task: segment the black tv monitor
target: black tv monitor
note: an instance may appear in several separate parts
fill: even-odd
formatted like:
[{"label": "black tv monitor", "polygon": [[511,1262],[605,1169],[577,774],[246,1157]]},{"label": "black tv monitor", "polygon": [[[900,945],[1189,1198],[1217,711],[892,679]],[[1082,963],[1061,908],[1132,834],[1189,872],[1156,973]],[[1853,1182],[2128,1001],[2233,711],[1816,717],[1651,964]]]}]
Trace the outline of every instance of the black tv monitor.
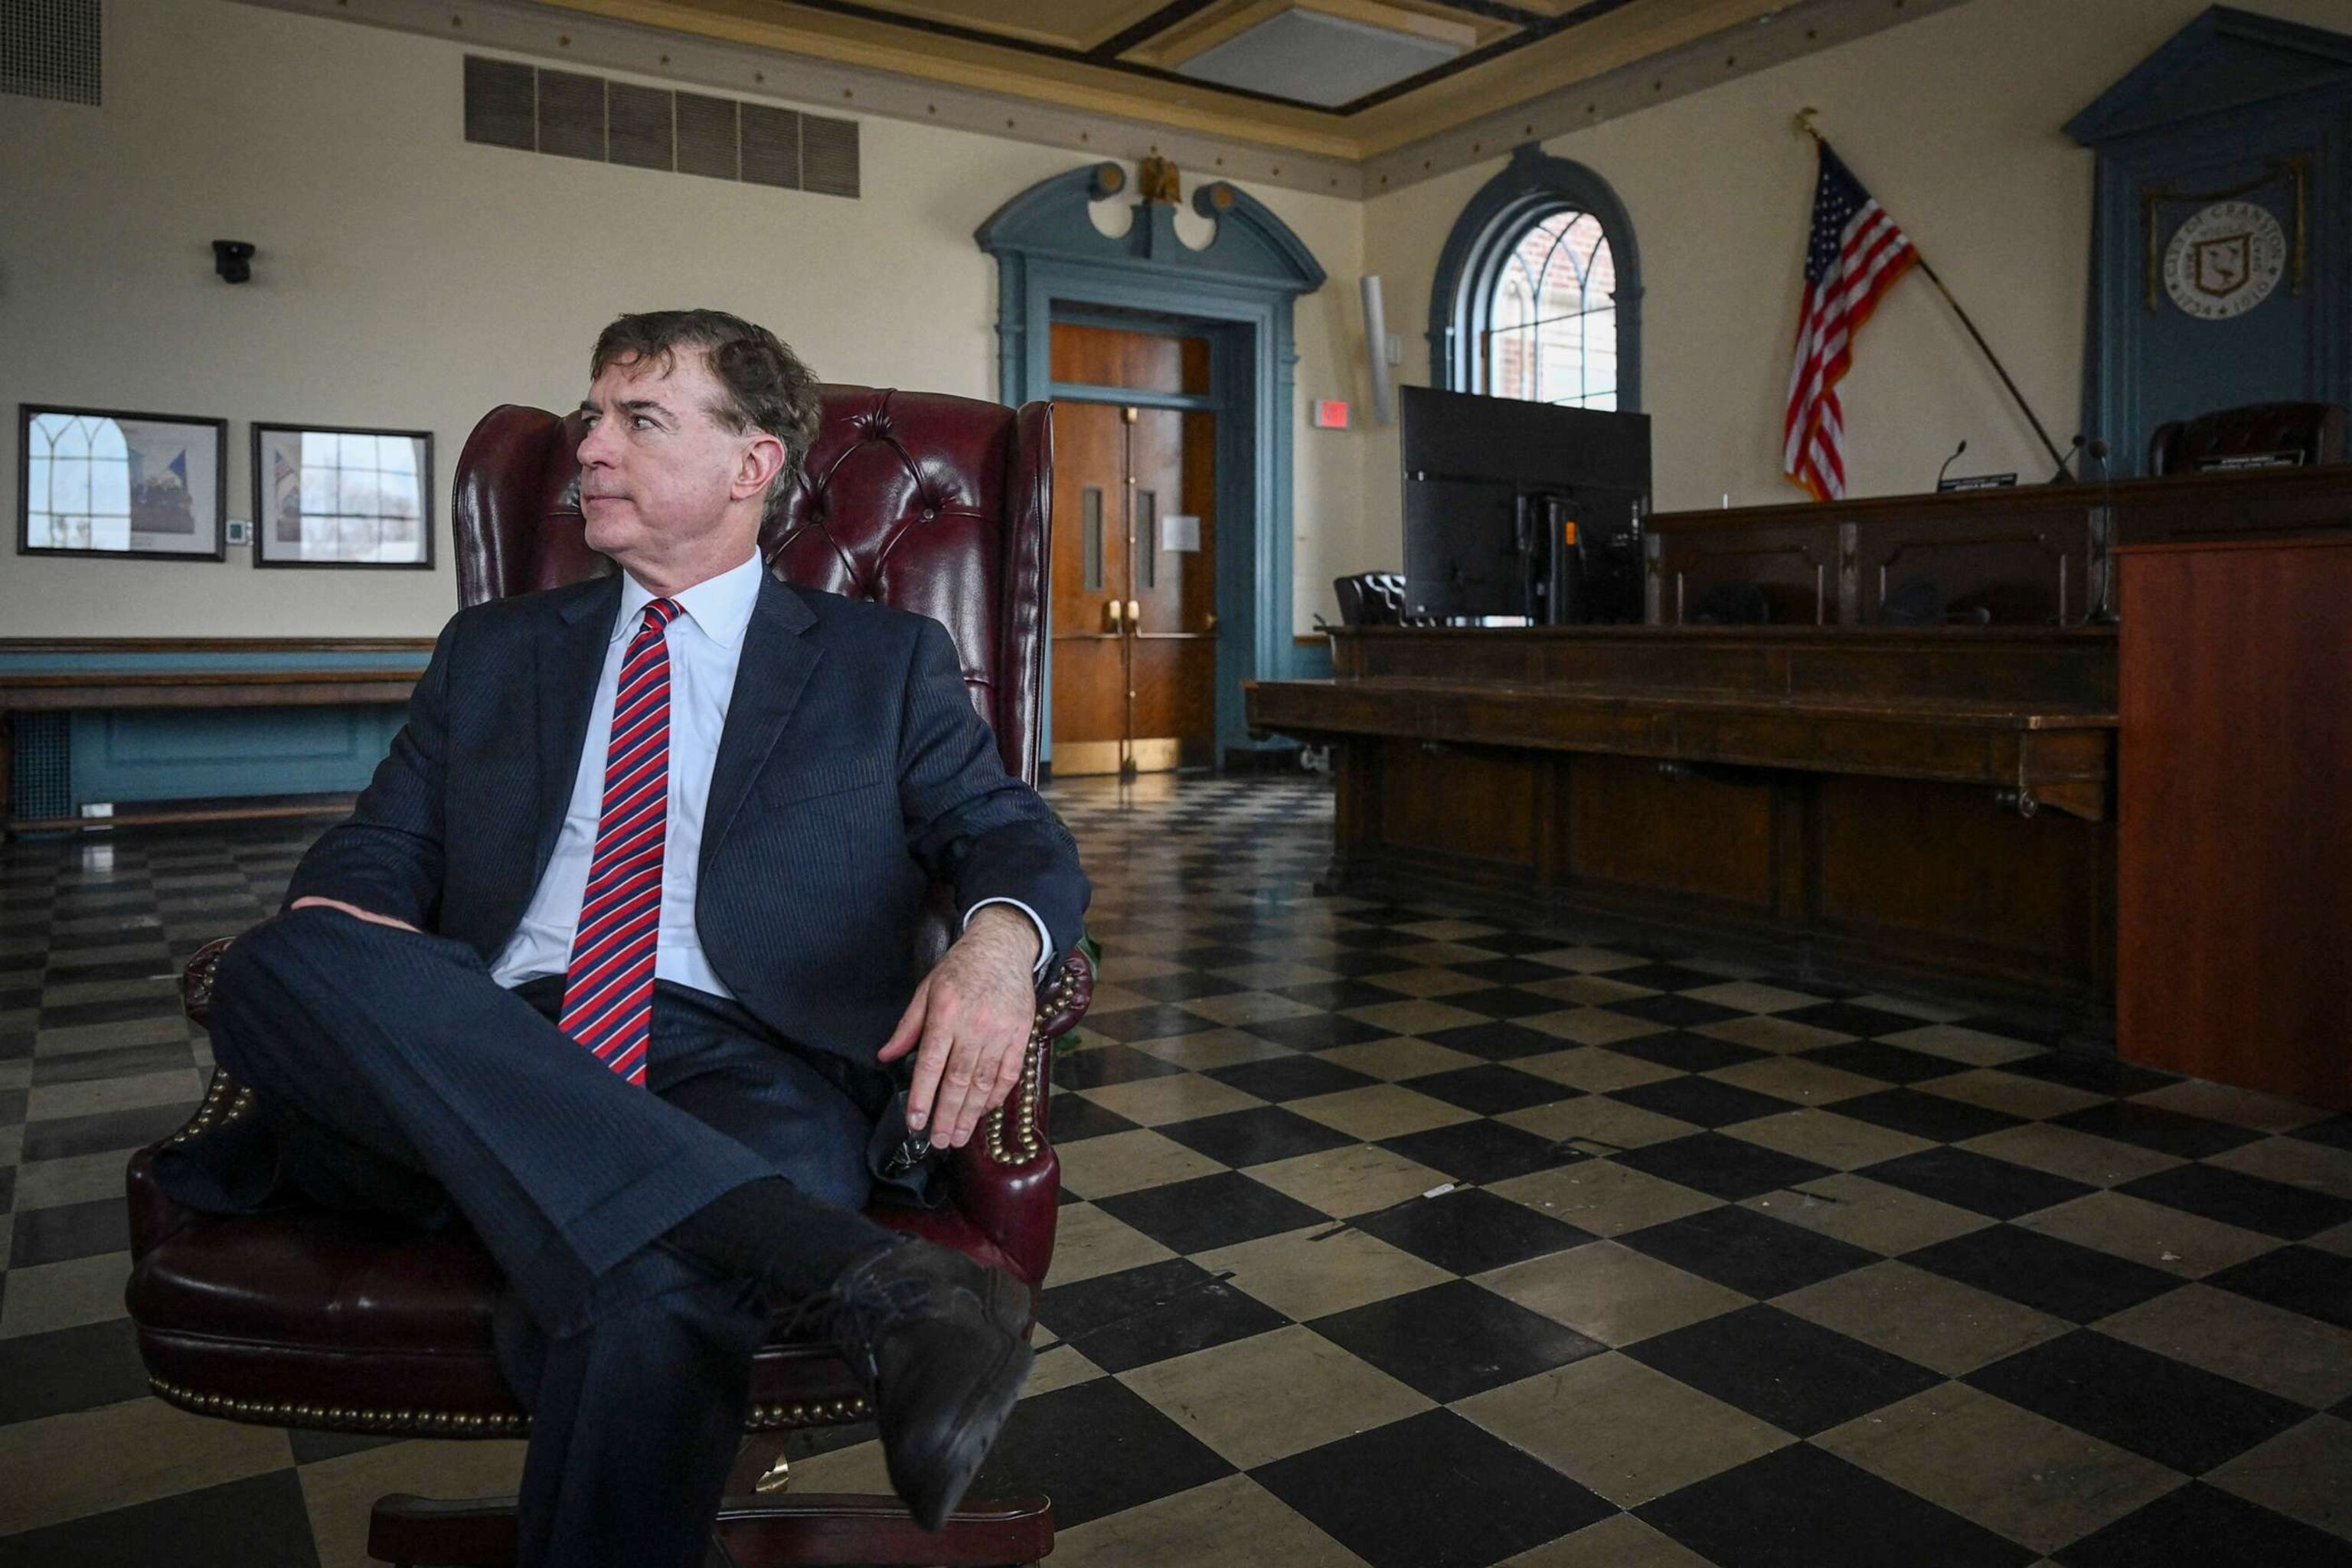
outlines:
[{"label": "black tv monitor", "polygon": [[1411,613],[1449,622],[1521,616],[1535,624],[1639,622],[1643,617],[1641,527],[1650,503],[1650,436],[1648,416],[1408,386],[1400,388],[1407,604]]}]

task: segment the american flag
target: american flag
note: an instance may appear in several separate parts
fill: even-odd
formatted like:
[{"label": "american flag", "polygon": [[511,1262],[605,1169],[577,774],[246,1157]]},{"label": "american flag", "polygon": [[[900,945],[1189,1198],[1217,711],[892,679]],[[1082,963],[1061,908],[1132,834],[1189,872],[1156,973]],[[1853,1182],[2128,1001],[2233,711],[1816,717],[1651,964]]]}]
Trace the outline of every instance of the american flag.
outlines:
[{"label": "american flag", "polygon": [[1911,242],[1823,141],[1819,144],[1819,167],[1799,327],[1784,427],[1783,473],[1818,500],[1838,499],[1844,493],[1843,412],[1835,388],[1851,365],[1851,343],[1886,291],[1918,258]]}]

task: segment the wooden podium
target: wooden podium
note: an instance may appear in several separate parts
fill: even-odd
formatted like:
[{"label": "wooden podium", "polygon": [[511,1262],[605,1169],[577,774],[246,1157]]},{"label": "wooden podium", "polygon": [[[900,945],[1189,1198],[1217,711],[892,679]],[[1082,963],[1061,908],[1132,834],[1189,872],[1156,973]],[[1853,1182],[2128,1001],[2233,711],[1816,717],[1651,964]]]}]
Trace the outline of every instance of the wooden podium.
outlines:
[{"label": "wooden podium", "polygon": [[2352,537],[2338,535],[2155,544],[2120,549],[2121,582],[2117,1047],[2123,1058],[2158,1068],[2339,1108],[2352,1108]]}]

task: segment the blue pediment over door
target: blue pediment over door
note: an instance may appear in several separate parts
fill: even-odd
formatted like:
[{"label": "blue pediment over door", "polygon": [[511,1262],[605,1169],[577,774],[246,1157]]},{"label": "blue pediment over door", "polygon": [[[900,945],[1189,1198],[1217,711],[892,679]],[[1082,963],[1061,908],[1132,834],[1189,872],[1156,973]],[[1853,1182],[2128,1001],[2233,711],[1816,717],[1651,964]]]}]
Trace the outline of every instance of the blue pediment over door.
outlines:
[{"label": "blue pediment over door", "polygon": [[2064,129],[2079,143],[2094,147],[2208,114],[2242,108],[2328,86],[2352,83],[2352,37],[2229,7],[2210,7],[2068,122]]},{"label": "blue pediment over door", "polygon": [[2146,473],[2150,436],[2165,423],[2256,403],[2352,403],[2352,37],[2222,6],[2205,12],[2066,123],[2067,133],[2097,153],[2089,331],[2086,341],[2084,431],[2107,439],[2116,475]]},{"label": "blue pediment over door", "polygon": [[1105,235],[1089,215],[1093,202],[1118,197],[1126,188],[1126,170],[1116,163],[1071,170],[1030,187],[998,209],[974,234],[980,248],[998,258],[1054,258],[1117,267],[1124,271],[1161,270],[1206,282],[1223,282],[1288,296],[1315,291],[1326,279],[1325,271],[1297,236],[1263,204],[1231,184],[1220,181],[1197,187],[1191,201],[1194,211],[1215,225],[1212,239],[1196,250],[1177,235],[1173,205],[1142,198],[1132,205],[1133,221],[1120,236]]}]

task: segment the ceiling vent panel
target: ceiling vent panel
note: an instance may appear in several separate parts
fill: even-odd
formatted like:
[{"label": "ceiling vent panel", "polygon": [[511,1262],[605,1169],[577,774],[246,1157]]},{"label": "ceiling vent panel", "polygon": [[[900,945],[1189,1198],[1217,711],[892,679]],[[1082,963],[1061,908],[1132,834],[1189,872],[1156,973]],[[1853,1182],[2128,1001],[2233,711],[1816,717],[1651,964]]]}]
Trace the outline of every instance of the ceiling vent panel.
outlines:
[{"label": "ceiling vent panel", "polygon": [[1456,58],[1464,50],[1457,44],[1297,7],[1273,16],[1196,55],[1175,68],[1179,74],[1202,82],[1335,108]]}]

